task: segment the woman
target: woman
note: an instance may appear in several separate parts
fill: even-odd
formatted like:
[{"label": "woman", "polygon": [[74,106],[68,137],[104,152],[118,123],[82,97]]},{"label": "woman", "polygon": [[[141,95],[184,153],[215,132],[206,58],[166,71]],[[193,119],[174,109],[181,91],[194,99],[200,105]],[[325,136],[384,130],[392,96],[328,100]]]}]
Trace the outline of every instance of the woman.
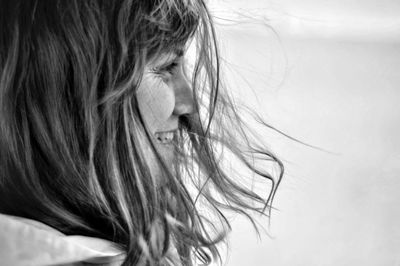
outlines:
[{"label": "woman", "polygon": [[[250,135],[221,86],[219,59],[212,19],[204,2],[198,0],[0,0],[0,7],[0,95],[1,147],[0,206],[4,255],[11,264],[77,264],[85,262],[121,265],[193,265],[197,258],[206,265],[219,256],[216,246],[225,237],[229,224],[222,211],[229,210],[249,216],[252,211],[264,213],[269,207],[283,171],[281,163]],[[222,166],[227,159],[241,163],[257,176],[271,180],[272,188],[269,194],[260,196],[236,180],[237,175]],[[282,171],[275,179],[256,164],[259,160],[276,162]],[[191,68],[185,64],[185,53],[191,41],[196,45],[195,62]]]}]

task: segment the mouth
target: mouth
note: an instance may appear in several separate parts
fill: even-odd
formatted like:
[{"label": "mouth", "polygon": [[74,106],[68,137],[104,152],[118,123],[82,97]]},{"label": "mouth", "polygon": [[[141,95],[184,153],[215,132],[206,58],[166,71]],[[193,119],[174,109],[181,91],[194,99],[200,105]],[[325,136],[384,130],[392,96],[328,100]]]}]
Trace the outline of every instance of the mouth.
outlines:
[{"label": "mouth", "polygon": [[162,131],[158,132],[155,133],[155,137],[158,143],[165,145],[172,145],[174,141],[175,137],[177,133],[177,129],[173,129],[175,130],[166,131]]}]

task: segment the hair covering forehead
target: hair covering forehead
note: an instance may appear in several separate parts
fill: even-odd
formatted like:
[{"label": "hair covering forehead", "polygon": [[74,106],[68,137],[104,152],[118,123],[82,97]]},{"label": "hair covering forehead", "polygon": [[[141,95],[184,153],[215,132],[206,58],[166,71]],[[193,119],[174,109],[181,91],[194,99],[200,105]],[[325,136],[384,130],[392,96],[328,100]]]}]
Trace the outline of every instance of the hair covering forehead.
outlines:
[{"label": "hair covering forehead", "polygon": [[158,0],[156,1],[143,1],[147,3],[148,13],[145,17],[146,46],[150,53],[154,54],[157,51],[172,51],[179,47],[184,46],[188,40],[192,37],[198,26],[201,16],[204,11],[201,4],[202,0]]}]

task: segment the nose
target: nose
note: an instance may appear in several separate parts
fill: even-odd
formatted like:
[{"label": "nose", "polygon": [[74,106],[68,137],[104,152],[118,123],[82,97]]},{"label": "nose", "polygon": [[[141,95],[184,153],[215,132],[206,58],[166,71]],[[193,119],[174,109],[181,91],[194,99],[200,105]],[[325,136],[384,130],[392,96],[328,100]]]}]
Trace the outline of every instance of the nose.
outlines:
[{"label": "nose", "polygon": [[186,115],[194,113],[195,109],[194,97],[193,96],[193,91],[186,77],[185,77],[182,72],[175,80],[174,84],[175,100],[175,104],[173,112],[173,115],[179,116],[184,115]]}]

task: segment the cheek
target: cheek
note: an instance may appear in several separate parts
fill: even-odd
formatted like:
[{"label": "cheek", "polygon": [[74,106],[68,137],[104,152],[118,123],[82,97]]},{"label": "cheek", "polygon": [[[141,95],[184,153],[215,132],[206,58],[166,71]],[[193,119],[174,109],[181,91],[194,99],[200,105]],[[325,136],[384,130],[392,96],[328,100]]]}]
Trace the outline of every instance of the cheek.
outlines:
[{"label": "cheek", "polygon": [[156,131],[158,129],[163,126],[168,119],[172,114],[174,109],[175,103],[175,97],[173,91],[163,82],[158,78],[145,75],[142,81],[141,85],[138,89],[137,94],[137,98],[140,110],[144,120],[152,131]]}]

